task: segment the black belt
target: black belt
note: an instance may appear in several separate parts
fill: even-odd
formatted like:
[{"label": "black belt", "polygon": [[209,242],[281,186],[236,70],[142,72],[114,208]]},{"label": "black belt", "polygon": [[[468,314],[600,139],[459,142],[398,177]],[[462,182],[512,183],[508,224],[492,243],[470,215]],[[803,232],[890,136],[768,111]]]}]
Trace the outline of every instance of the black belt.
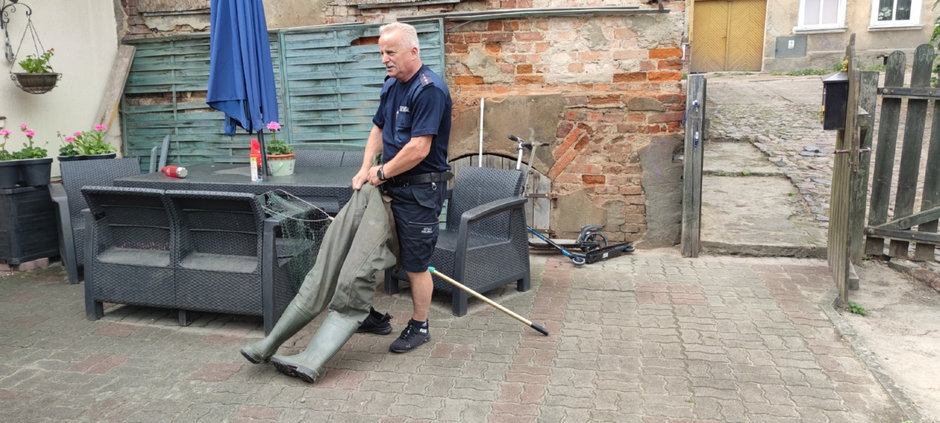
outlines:
[{"label": "black belt", "polygon": [[403,176],[390,177],[386,180],[386,184],[393,186],[404,186],[447,181],[453,177],[452,172],[432,172],[420,174]]}]

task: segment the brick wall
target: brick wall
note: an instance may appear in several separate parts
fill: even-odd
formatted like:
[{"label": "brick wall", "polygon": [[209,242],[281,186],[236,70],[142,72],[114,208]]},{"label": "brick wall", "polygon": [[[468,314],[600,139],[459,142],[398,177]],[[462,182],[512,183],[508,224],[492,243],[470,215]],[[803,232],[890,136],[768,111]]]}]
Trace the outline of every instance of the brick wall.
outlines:
[{"label": "brick wall", "polygon": [[[682,52],[680,46],[684,27],[683,2],[667,4],[674,11],[668,14],[577,17],[539,17],[478,21],[459,26],[449,22],[445,24],[447,77],[455,103],[455,118],[478,112],[479,98],[496,101],[505,98],[559,95],[564,98],[564,108],[555,116],[528,117],[533,121],[520,123],[522,127],[550,126],[550,155],[539,156],[534,167],[552,180],[552,228],[570,236],[583,224],[603,224],[607,234],[618,240],[640,241],[647,231],[646,214],[658,211],[646,209],[647,199],[643,186],[640,153],[656,137],[679,136],[684,107]],[[368,22],[388,22],[396,16],[414,16],[418,14],[412,7],[361,11],[336,5],[334,21],[362,20]],[[487,7],[547,7],[538,1],[486,1]],[[451,158],[476,153],[476,145],[451,145]],[[454,11],[462,11],[483,6],[464,2]],[[505,149],[484,146],[486,152],[505,154]],[[575,6],[570,2],[550,2],[552,6]],[[513,133],[510,127],[493,133]]]}]

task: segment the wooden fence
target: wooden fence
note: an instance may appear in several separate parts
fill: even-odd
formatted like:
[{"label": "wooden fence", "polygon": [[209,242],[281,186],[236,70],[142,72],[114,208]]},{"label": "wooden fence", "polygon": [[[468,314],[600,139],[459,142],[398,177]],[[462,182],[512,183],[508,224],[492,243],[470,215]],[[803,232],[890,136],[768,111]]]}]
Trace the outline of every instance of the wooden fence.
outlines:
[{"label": "wooden fence", "polygon": [[[865,247],[865,254],[920,260],[933,260],[936,247],[940,242],[937,230],[940,217],[940,100],[940,89],[932,88],[930,83],[935,55],[934,47],[925,43],[915,50],[910,87],[904,87],[905,55],[897,50],[888,57],[884,86],[878,89],[882,102],[872,182],[872,188]],[[931,105],[933,109],[926,163],[922,166],[927,112]],[[890,196],[895,174],[897,178],[894,190],[893,212],[889,220]],[[901,111],[906,100],[906,117],[903,129],[900,125]],[[895,153],[898,148],[897,139],[902,140],[899,162],[895,163]],[[885,238],[890,239],[890,244],[885,252]],[[911,241],[916,243],[911,257]],[[921,168],[926,169],[922,179],[920,173]],[[919,212],[914,213],[919,199]]]}]

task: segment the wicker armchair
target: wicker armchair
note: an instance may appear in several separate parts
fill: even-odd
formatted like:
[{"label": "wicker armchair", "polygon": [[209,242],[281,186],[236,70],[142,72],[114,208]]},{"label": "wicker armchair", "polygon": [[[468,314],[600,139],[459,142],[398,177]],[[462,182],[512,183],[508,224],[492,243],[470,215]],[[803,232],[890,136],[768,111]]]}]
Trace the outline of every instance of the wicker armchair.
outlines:
[{"label": "wicker armchair", "polygon": [[346,167],[360,167],[363,159],[364,151],[361,150],[357,151],[345,151],[342,159],[341,166]]},{"label": "wicker armchair", "polygon": [[86,233],[85,258],[85,299],[86,313],[89,319],[96,320],[103,316],[103,302],[111,302],[159,307],[175,308],[175,283],[170,250],[176,236],[170,213],[165,203],[162,190],[138,188],[95,186],[87,186],[81,189],[88,206],[84,213]]},{"label": "wicker armchair", "polygon": [[[276,236],[280,222],[276,219],[266,217],[260,198],[252,194],[208,191],[177,191],[169,190],[165,193],[178,225],[178,242],[172,257],[176,268],[177,300],[181,323],[188,324],[187,310],[262,316],[266,333],[270,332],[278,318],[297,292],[295,286],[288,276],[288,267],[295,256],[279,255]],[[311,250],[302,254],[316,254]]]},{"label": "wicker armchair", "polygon": [[[516,281],[518,291],[527,291],[530,287],[530,273],[525,215],[525,198],[520,197],[524,174],[515,170],[468,167],[459,170],[448,202],[446,228],[441,230],[436,248],[432,256],[431,263],[437,270],[482,293]],[[466,315],[468,294],[434,277],[435,290],[451,293],[453,313],[458,316]],[[399,290],[399,280],[407,280],[405,273],[399,269],[390,269],[386,271],[385,291],[391,295]]]},{"label": "wicker armchair", "polygon": [[83,249],[85,236],[85,226],[81,211],[87,207],[85,199],[82,195],[81,190],[85,185],[104,186],[110,186],[116,178],[140,173],[140,166],[137,158],[82,160],[60,162],[61,177],[65,195],[58,194],[54,195],[53,199],[57,205],[60,235],[60,255],[67,268],[69,283],[74,284],[80,281],[80,269],[84,261]]}]

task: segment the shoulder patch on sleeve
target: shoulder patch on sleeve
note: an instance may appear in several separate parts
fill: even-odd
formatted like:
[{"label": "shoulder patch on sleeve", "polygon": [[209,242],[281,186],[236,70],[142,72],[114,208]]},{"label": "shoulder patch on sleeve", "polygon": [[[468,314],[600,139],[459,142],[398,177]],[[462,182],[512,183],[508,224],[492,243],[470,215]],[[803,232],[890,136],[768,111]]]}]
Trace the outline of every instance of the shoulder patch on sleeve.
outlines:
[{"label": "shoulder patch on sleeve", "polygon": [[420,81],[422,86],[426,86],[434,84],[433,83],[433,81],[429,74],[423,71],[420,75]]}]

